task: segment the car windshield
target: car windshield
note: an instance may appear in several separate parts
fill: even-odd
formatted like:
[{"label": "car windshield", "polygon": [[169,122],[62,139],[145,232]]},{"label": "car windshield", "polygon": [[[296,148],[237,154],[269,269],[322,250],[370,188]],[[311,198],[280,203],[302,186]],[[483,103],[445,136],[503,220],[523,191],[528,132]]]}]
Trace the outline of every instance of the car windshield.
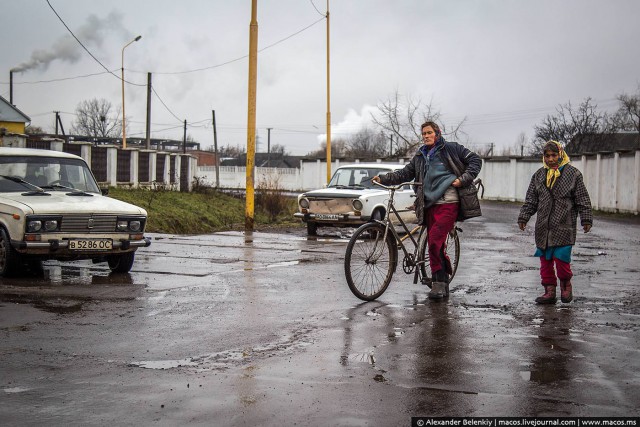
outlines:
[{"label": "car windshield", "polygon": [[374,176],[390,172],[390,170],[385,168],[367,168],[361,167],[357,168],[341,168],[336,171],[329,183],[327,187],[344,188],[374,188],[371,180]]},{"label": "car windshield", "polygon": [[93,193],[100,193],[99,188],[91,172],[84,161],[79,159],[35,156],[0,156],[0,192],[22,192],[35,190],[39,187],[46,190],[54,190],[69,191],[69,189]]}]

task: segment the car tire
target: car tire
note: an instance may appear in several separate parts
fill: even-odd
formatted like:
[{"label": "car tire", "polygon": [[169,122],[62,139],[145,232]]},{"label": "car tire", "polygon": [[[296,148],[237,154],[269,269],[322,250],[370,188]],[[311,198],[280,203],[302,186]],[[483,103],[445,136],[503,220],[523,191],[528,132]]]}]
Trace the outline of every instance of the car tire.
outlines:
[{"label": "car tire", "polygon": [[306,223],[307,227],[307,234],[310,236],[317,236],[317,230],[318,226],[317,223],[312,222],[308,222]]},{"label": "car tire", "polygon": [[5,229],[0,227],[0,277],[12,276],[17,273],[21,260],[20,256],[11,245],[9,236]]},{"label": "car tire", "polygon": [[129,252],[119,255],[112,255],[107,257],[107,261],[112,273],[128,273],[131,269],[133,265],[135,257],[135,252]]}]

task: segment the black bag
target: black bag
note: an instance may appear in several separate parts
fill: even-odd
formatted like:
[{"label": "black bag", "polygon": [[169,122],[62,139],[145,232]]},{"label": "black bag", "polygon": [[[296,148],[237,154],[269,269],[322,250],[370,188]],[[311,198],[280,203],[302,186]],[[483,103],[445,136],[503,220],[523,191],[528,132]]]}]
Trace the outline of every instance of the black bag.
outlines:
[{"label": "black bag", "polygon": [[474,184],[468,185],[470,186],[457,188],[459,199],[459,204],[458,221],[462,221],[482,215],[478,194],[478,188]]},{"label": "black bag", "polygon": [[[458,192],[459,202],[459,208],[457,220],[461,222],[467,219],[482,216],[478,194],[478,189],[475,184],[471,183],[469,186],[456,188]],[[452,170],[457,176],[461,176],[462,173],[451,158],[447,155],[447,159]]]}]

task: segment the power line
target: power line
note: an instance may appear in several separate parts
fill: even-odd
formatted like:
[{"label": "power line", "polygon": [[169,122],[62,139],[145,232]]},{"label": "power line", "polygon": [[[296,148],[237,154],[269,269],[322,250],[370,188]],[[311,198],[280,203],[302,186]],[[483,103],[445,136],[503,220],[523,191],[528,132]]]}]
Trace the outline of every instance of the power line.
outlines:
[{"label": "power line", "polygon": [[[171,72],[153,72],[153,74],[164,75],[170,75],[185,74],[197,72],[221,67],[244,59],[248,57],[248,55],[245,55],[219,64],[190,70]],[[257,51],[262,52],[279,44],[305,31],[325,19],[325,16],[298,31],[265,47]],[[130,72],[139,73],[146,73],[138,70],[129,70]]]},{"label": "power line", "polygon": [[158,94],[153,86],[151,89],[155,95],[165,108],[171,115],[179,121],[182,122],[183,120],[181,119],[175,114],[173,112],[166,104]]},{"label": "power line", "polygon": [[316,12],[322,16],[326,17],[326,14],[321,13],[316,6],[313,1],[314,0],[310,0],[310,1],[312,5],[316,11]]}]

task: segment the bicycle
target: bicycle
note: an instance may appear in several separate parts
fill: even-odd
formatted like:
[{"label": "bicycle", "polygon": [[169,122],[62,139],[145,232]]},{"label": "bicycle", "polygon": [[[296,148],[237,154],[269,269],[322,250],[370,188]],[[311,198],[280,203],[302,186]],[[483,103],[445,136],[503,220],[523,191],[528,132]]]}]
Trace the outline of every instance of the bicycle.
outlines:
[{"label": "bicycle", "polygon": [[[394,205],[394,197],[396,191],[406,185],[421,186],[421,184],[408,182],[393,186],[388,186],[375,182],[373,183],[389,191],[389,196],[385,218],[364,224],[357,229],[351,238],[347,246],[344,263],[345,273],[348,285],[353,294],[360,299],[367,301],[375,300],[385,292],[389,285],[397,267],[398,259],[398,249],[402,250],[404,257],[402,262],[403,270],[406,274],[414,274],[413,284],[420,282],[430,288],[432,283],[427,246],[427,235],[426,226],[418,226],[410,230],[400,216]],[[460,253],[460,247],[458,233],[463,230],[457,225],[449,233],[445,246],[450,261],[451,271],[449,282],[453,279],[458,268]],[[397,219],[406,234],[401,238],[392,222],[392,215]],[[408,238],[413,245],[413,251],[408,250],[404,242]],[[476,180],[473,185],[482,185],[481,180]],[[417,241],[414,235],[415,231],[419,231]]]}]

